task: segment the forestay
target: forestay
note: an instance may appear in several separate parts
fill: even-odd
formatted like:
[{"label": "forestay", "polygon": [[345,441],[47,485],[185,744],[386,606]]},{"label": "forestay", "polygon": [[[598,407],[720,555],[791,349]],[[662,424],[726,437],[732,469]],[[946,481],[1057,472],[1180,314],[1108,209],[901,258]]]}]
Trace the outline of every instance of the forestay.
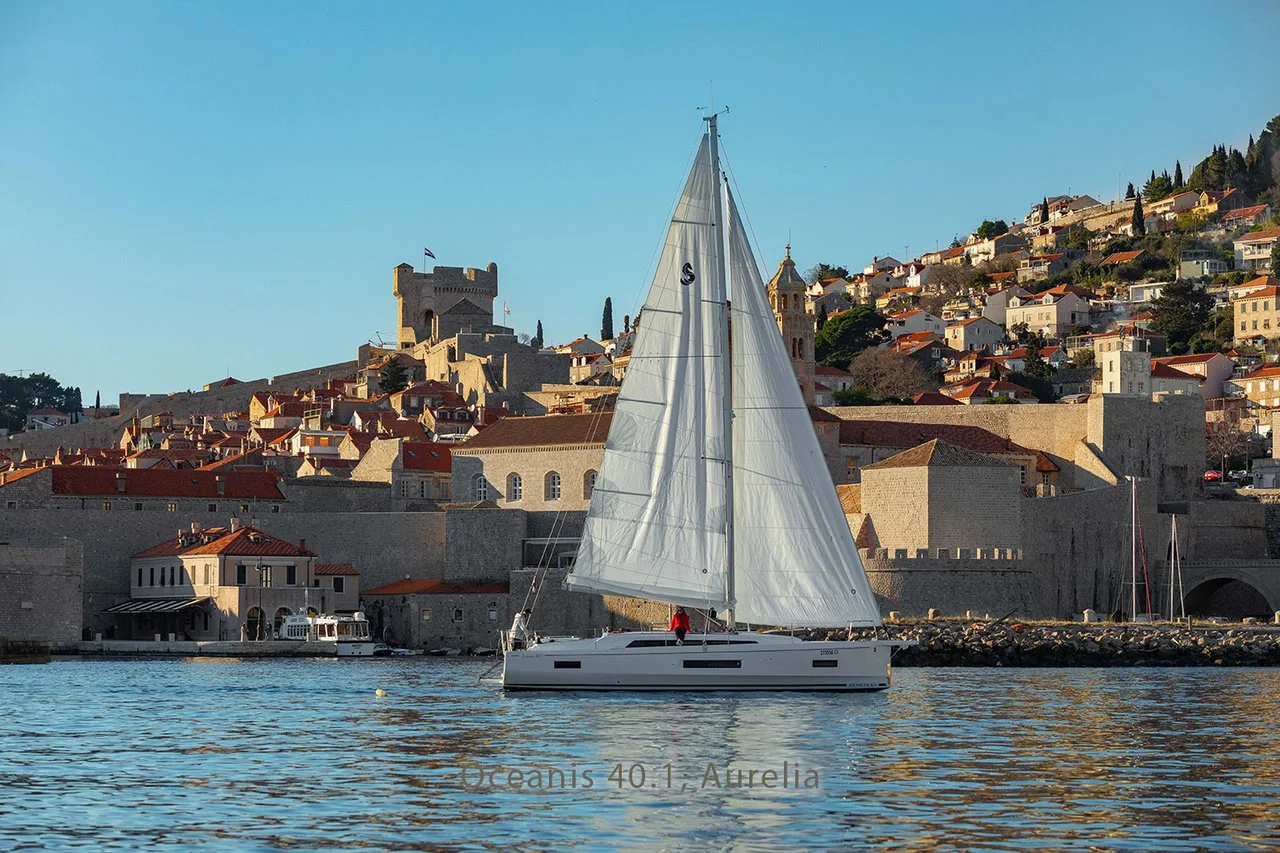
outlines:
[{"label": "forestay", "polygon": [[718,169],[713,165],[709,134],[705,136],[670,225],[618,400],[577,558],[566,583],[573,589],[635,596],[691,606],[722,607],[726,593],[726,555],[724,483],[723,361],[725,296],[720,273],[722,231],[714,219]]},{"label": "forestay", "polygon": [[817,439],[805,401],[788,358],[742,223],[731,195],[728,200],[729,274],[732,303],[732,362],[736,621],[762,625],[828,627],[850,624],[880,625],[878,609]]}]

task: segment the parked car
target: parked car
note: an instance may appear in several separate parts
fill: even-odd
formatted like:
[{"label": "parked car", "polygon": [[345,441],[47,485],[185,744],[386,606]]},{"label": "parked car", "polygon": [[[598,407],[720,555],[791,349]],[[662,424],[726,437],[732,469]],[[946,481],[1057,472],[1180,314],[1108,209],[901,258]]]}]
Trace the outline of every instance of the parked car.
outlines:
[{"label": "parked car", "polygon": [[1232,470],[1228,472],[1228,478],[1236,482],[1245,482],[1251,480],[1251,476],[1249,471],[1240,469],[1242,470]]},{"label": "parked car", "polygon": [[1222,479],[1222,473],[1217,470],[1210,469],[1205,471],[1203,477],[1204,481],[1209,482],[1220,482]]}]

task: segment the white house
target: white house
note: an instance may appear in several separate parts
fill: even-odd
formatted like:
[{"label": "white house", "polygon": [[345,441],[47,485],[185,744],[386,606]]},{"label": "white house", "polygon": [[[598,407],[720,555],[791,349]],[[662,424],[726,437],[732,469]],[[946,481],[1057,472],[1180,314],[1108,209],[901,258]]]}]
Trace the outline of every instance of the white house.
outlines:
[{"label": "white house", "polygon": [[953,323],[945,327],[945,337],[947,344],[951,349],[961,352],[973,351],[985,348],[991,350],[1005,338],[1005,330],[993,321],[984,317],[977,317]]},{"label": "white house", "polygon": [[942,319],[926,311],[919,309],[914,309],[889,315],[887,319],[886,328],[890,333],[893,339],[909,334],[920,332],[930,332],[942,336],[947,325]]},{"label": "white house", "polygon": [[1088,325],[1090,320],[1090,305],[1077,289],[1064,285],[1025,298],[1016,296],[1010,298],[1006,314],[1006,326],[1010,328],[1024,322],[1029,330],[1052,338],[1067,334],[1072,327]]},{"label": "white house", "polygon": [[1271,269],[1271,254],[1280,237],[1280,227],[1266,230],[1247,233],[1234,240],[1235,266],[1237,270],[1248,270]]}]

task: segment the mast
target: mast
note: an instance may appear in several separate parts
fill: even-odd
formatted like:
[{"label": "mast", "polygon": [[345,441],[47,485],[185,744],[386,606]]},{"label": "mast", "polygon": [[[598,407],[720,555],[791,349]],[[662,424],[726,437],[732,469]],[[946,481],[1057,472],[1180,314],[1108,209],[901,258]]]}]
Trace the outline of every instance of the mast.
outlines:
[{"label": "mast", "polygon": [[1136,609],[1137,603],[1136,590],[1138,542],[1137,537],[1137,505],[1136,476],[1131,476],[1131,614],[1131,621],[1136,621]]},{"label": "mast", "polygon": [[732,420],[732,363],[729,350],[730,316],[727,288],[726,288],[722,190],[718,156],[717,114],[713,112],[706,120],[708,124],[710,159],[716,186],[713,215],[715,235],[715,271],[717,292],[723,299],[723,331],[720,357],[723,375],[722,415],[724,426],[724,456],[722,462],[724,467],[726,560],[726,598],[725,605],[726,625],[729,630],[734,630],[733,610],[735,603],[733,451]]}]

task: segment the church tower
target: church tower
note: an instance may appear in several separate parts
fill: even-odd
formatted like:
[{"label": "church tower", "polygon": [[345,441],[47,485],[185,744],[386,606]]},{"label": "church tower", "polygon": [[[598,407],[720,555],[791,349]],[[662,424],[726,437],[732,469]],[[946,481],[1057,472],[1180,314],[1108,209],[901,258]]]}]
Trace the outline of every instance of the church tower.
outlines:
[{"label": "church tower", "polygon": [[796,269],[787,244],[786,255],[774,277],[767,284],[767,296],[772,307],[787,351],[806,402],[812,406],[815,402],[815,365],[814,354],[815,316],[807,311],[806,284]]}]

